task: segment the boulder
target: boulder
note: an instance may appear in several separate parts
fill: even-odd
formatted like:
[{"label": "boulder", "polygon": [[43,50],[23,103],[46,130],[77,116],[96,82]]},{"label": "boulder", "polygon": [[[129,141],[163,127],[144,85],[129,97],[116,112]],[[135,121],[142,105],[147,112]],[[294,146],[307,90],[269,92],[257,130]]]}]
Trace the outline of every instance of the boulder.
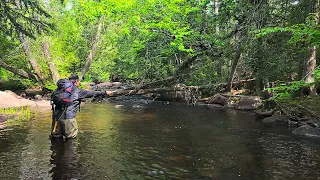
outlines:
[{"label": "boulder", "polygon": [[221,94],[217,94],[215,95],[206,102],[209,104],[217,104],[230,108],[234,108],[240,110],[256,110],[262,107],[263,104],[261,99],[257,96],[249,96],[235,95]]},{"label": "boulder", "polygon": [[175,92],[166,92],[159,94],[161,95],[157,97],[158,100],[165,101],[181,101],[185,100],[185,92],[183,91],[177,91]]},{"label": "boulder", "polygon": [[211,104],[217,104],[222,106],[226,106],[227,104],[231,104],[230,103],[229,99],[225,97],[220,94],[217,94],[215,95],[206,103]]},{"label": "boulder", "polygon": [[42,96],[40,95],[35,95],[34,99],[35,98],[37,100],[41,100],[42,98]]},{"label": "boulder", "polygon": [[112,88],[112,83],[110,82],[103,82],[105,83],[101,83],[96,85],[92,87],[93,90],[98,91],[109,89],[111,86]]},{"label": "boulder", "polygon": [[296,135],[308,137],[313,138],[320,138],[320,132],[319,128],[312,127],[308,125],[305,125],[301,126],[292,131],[293,134]]},{"label": "boulder", "polygon": [[261,98],[257,96],[240,96],[236,97],[237,96],[231,98],[237,98],[236,103],[234,103],[234,107],[237,109],[242,110],[256,110],[262,107],[263,104]]}]

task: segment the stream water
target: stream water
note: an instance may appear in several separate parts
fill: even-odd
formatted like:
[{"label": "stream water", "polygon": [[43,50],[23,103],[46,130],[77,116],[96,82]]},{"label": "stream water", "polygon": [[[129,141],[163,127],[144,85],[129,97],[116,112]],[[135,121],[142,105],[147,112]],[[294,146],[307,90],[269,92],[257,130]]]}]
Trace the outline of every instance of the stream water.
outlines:
[{"label": "stream water", "polygon": [[320,179],[320,141],[291,136],[291,130],[284,127],[274,127],[266,126],[255,120],[251,113],[232,110],[214,110],[203,107],[194,107],[181,104],[167,104],[162,102],[130,103],[121,103],[125,106],[116,109],[115,103],[108,103],[85,104],[77,116],[80,131],[77,139],[66,141],[50,141],[48,137],[51,120],[51,112],[40,112],[32,116],[31,120],[23,120],[7,126],[0,131],[0,179],[122,179],[223,179],[227,180],[240,179]]}]

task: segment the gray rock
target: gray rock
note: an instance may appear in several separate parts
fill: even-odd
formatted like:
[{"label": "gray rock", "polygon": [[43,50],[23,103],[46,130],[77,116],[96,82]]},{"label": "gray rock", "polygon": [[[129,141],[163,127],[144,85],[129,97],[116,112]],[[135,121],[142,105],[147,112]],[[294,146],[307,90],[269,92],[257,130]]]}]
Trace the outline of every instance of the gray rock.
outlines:
[{"label": "gray rock", "polygon": [[288,120],[288,126],[294,127],[298,126],[298,122],[296,121],[294,121]]},{"label": "gray rock", "polygon": [[263,119],[262,122],[268,124],[288,124],[289,120],[288,118],[284,116],[274,115],[275,116],[268,117]]},{"label": "gray rock", "polygon": [[176,91],[174,92],[165,92],[160,94],[157,99],[163,101],[171,101],[169,102],[176,101],[185,101],[185,92],[183,91]]},{"label": "gray rock", "polygon": [[292,131],[293,134],[307,137],[314,138],[320,138],[320,133],[319,128],[312,127],[308,125],[304,125],[302,126],[301,126]]},{"label": "gray rock", "polygon": [[8,117],[5,115],[0,115],[0,123],[1,123],[6,121]]},{"label": "gray rock", "polygon": [[260,97],[256,96],[248,96],[236,95],[220,94],[216,94],[207,101],[208,104],[218,104],[224,106],[228,108],[233,108],[241,110],[255,110],[260,109],[263,105],[262,101],[261,101]]},{"label": "gray rock", "polygon": [[276,110],[274,109],[270,109],[272,110],[260,110],[256,111],[256,116],[259,117],[269,117],[275,114]]},{"label": "gray rock", "polygon": [[307,121],[306,122],[306,123],[313,127],[320,127],[320,120],[316,119],[312,119]]},{"label": "gray rock", "polygon": [[223,106],[219,104],[208,104],[205,106],[209,109],[223,108]]},{"label": "gray rock", "polygon": [[263,105],[262,101],[261,101],[260,97],[252,96],[240,96],[239,99],[239,103],[238,101],[235,105],[235,108],[241,110],[255,110],[260,109]]},{"label": "gray rock", "polygon": [[228,104],[229,104],[229,99],[225,97],[220,94],[217,94],[215,95],[206,103],[211,104],[220,104],[218,105],[224,106]]},{"label": "gray rock", "polygon": [[35,99],[37,100],[41,100],[42,98],[42,96],[40,95],[35,95]]}]

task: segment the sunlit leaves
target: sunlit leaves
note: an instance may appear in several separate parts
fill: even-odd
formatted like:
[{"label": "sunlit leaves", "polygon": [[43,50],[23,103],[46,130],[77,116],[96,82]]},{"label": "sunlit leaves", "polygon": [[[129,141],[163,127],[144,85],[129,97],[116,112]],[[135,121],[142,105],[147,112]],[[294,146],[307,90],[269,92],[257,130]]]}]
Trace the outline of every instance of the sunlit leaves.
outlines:
[{"label": "sunlit leaves", "polygon": [[282,27],[266,28],[259,30],[255,31],[256,37],[259,38],[263,37],[269,34],[276,33],[281,33],[285,32],[293,34],[292,35],[291,40],[290,38],[289,43],[293,44],[295,43],[302,42],[306,44],[319,46],[320,42],[320,24],[319,26],[317,22],[317,18],[315,18],[315,14],[310,14],[307,19],[305,23],[301,24],[297,24],[287,27]]},{"label": "sunlit leaves", "polygon": [[35,38],[36,34],[39,34],[43,32],[47,32],[54,27],[52,23],[49,20],[50,15],[46,12],[41,4],[38,0],[26,0],[14,1],[2,0],[0,3],[0,19],[1,23],[0,30],[6,34],[13,36],[21,33],[30,37]]}]

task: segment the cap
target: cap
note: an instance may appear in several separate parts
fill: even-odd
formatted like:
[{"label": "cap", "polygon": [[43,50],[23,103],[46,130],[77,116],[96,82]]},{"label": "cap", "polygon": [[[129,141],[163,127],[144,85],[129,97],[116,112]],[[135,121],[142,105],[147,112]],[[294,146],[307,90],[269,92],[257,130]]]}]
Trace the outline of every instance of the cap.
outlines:
[{"label": "cap", "polygon": [[79,80],[79,76],[76,74],[71,74],[73,75],[69,76],[69,80]]}]

